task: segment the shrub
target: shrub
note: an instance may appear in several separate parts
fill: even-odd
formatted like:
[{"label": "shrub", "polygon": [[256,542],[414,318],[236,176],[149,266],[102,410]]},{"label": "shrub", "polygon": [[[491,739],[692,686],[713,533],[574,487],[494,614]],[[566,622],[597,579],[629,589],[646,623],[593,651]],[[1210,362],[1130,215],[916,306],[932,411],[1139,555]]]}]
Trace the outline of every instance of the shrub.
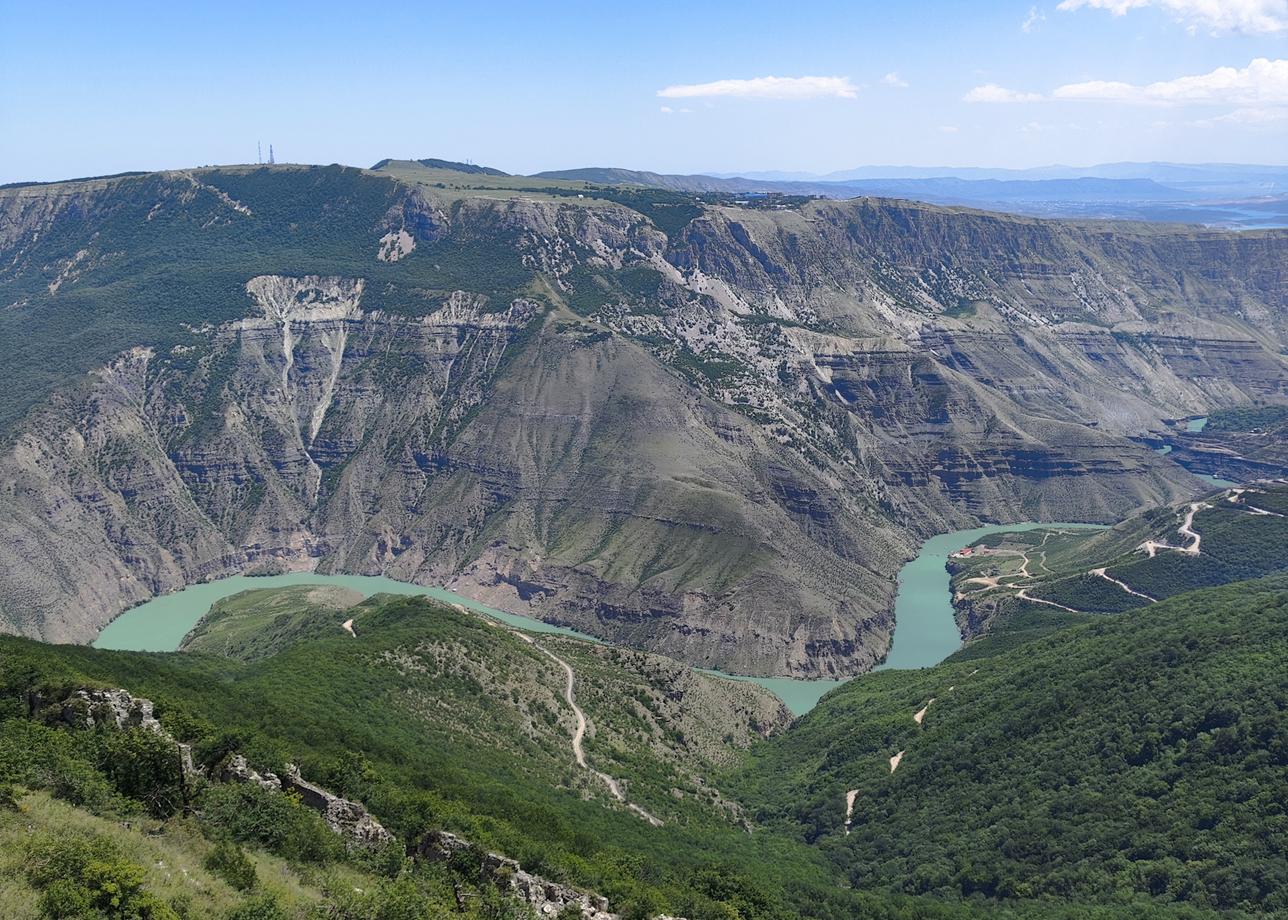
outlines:
[{"label": "shrub", "polygon": [[84,735],[76,735],[24,720],[13,719],[0,723],[0,782],[47,790],[60,799],[96,812],[130,807],[116,795],[107,780],[92,764],[92,739]]},{"label": "shrub", "polygon": [[32,885],[41,891],[40,908],[43,917],[73,920],[178,920],[177,914],[143,887],[145,874],[143,868],[124,859],[111,841],[101,836],[75,833],[45,835],[32,840],[27,849],[26,874]]},{"label": "shrub", "polygon": [[254,865],[239,846],[230,841],[224,841],[217,844],[206,857],[204,864],[207,869],[222,879],[235,889],[245,891],[254,887],[258,881]]},{"label": "shrub", "polygon": [[295,797],[249,785],[225,784],[208,787],[200,803],[202,825],[216,836],[227,836],[240,843],[253,843],[287,859],[305,862],[323,863],[339,858],[343,853],[343,844],[319,816],[302,805]]},{"label": "shrub", "polygon": [[185,797],[180,753],[172,741],[157,733],[140,729],[131,729],[126,731],[110,731],[104,734],[101,757],[103,771],[122,794],[143,803],[151,814],[157,817],[169,817],[182,808]]},{"label": "shrub", "polygon": [[226,920],[287,920],[287,916],[272,895],[264,894],[249,899],[229,912],[226,916]]}]

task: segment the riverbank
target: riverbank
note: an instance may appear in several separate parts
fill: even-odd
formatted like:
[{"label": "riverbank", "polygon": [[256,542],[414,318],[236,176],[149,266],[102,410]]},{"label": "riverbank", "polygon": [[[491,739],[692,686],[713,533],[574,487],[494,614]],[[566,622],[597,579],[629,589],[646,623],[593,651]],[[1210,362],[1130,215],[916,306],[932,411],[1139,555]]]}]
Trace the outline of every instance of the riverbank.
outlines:
[{"label": "riverbank", "polygon": [[[196,585],[156,598],[123,612],[104,629],[92,644],[96,648],[141,651],[176,651],[183,638],[216,601],[243,591],[314,584],[341,586],[367,597],[379,593],[426,596],[462,607],[525,632],[564,635],[595,642],[600,640],[574,630],[493,608],[445,589],[402,582],[380,576],[333,575],[299,572],[281,575],[258,576],[236,575]],[[890,653],[877,670],[925,668],[937,664],[960,647],[961,641],[952,605],[947,560],[949,553],[993,533],[1026,531],[1046,527],[1093,527],[1097,525],[1024,523],[977,527],[938,535],[926,541],[916,557],[904,566],[899,575],[895,607],[895,633]],[[757,677],[705,671],[716,676],[755,683],[778,696],[796,717],[807,713],[826,694],[846,681],[842,680],[806,680],[783,677]]]}]

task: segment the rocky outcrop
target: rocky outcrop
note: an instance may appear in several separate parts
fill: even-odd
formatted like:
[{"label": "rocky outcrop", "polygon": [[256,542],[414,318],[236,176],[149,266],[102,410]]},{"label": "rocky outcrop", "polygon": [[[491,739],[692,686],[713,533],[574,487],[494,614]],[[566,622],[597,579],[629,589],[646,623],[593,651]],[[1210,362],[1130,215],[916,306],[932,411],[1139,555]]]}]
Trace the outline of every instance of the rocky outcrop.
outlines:
[{"label": "rocky outcrop", "polygon": [[154,705],[150,699],[135,697],[122,689],[78,689],[61,703],[61,720],[74,728],[91,729],[102,726],[111,726],[118,729],[140,728],[147,731],[168,735],[154,715]]},{"label": "rocky outcrop", "polygon": [[369,846],[383,844],[393,840],[393,836],[360,804],[335,795],[318,786],[303,779],[295,765],[287,765],[286,772],[280,781],[282,791],[297,795],[304,805],[318,812],[333,831],[356,843]]},{"label": "rocky outcrop", "polygon": [[[190,746],[176,742],[155,717],[153,702],[118,688],[86,688],[77,690],[51,707],[38,693],[28,694],[28,712],[33,715],[43,712],[76,729],[89,730],[106,727],[123,730],[136,728],[156,733],[174,743],[185,777],[194,778],[205,773],[194,764]],[[393,836],[360,804],[335,795],[303,778],[296,766],[288,765],[284,777],[270,772],[260,773],[252,768],[243,754],[235,753],[226,758],[216,776],[222,782],[250,783],[273,792],[295,794],[302,803],[320,814],[332,830],[353,843],[366,846],[382,845],[393,840]]]},{"label": "rocky outcrop", "polygon": [[250,767],[249,763],[246,757],[238,752],[229,756],[220,768],[218,773],[220,781],[255,785],[266,790],[276,792],[282,791],[282,782],[276,774],[271,772],[266,772],[262,774]]},{"label": "rocky outcrop", "polygon": [[[517,861],[489,852],[479,852],[480,872],[500,888],[511,893],[527,903],[539,918],[564,916],[563,912],[570,907],[580,908],[582,920],[616,920],[620,915],[610,912],[608,901],[599,896],[580,891],[569,886],[547,880],[523,870]],[[412,850],[413,857],[428,862],[445,861],[475,852],[471,844],[454,834],[444,831],[432,831],[421,838]]]},{"label": "rocky outcrop", "polygon": [[243,754],[235,753],[226,758],[219,770],[219,779],[224,782],[251,784],[275,793],[288,793],[297,796],[302,804],[319,814],[331,829],[352,844],[363,846],[380,846],[393,841],[394,837],[361,804],[333,794],[321,787],[304,779],[295,765],[289,763],[283,776],[270,772],[260,773],[252,768]]},{"label": "rocky outcrop", "polygon": [[157,734],[175,746],[183,782],[189,792],[192,783],[206,775],[204,768],[195,763],[191,745],[179,742],[169,733],[155,716],[153,702],[146,698],[136,697],[121,688],[80,688],[61,700],[49,701],[38,691],[27,692],[27,716],[60,722],[76,730],[91,730],[105,728],[120,730],[138,729]]}]

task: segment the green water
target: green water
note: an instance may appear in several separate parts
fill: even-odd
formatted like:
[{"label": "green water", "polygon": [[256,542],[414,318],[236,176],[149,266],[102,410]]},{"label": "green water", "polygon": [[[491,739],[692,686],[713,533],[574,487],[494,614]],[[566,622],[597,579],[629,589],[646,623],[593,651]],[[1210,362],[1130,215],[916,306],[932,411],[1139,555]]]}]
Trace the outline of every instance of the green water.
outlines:
[{"label": "green water", "polygon": [[187,633],[217,600],[248,590],[318,584],[349,588],[367,597],[379,593],[407,595],[424,595],[463,606],[526,631],[590,638],[573,630],[495,609],[441,588],[416,585],[383,577],[348,575],[321,575],[307,572],[272,576],[232,576],[206,583],[194,585],[175,593],[158,597],[124,612],[103,629],[93,644],[97,648],[143,651],[175,651]]},{"label": "green water", "polygon": [[820,679],[812,680],[781,677],[767,677],[735,675],[713,670],[699,669],[706,673],[732,680],[754,683],[768,690],[780,698],[793,715],[800,716],[810,711],[826,693],[847,681],[840,679]]},{"label": "green water", "polygon": [[1187,421],[1186,426],[1187,432],[1195,433],[1203,431],[1208,422],[1208,417],[1204,416],[1191,419]]},{"label": "green water", "polygon": [[[961,647],[961,639],[951,602],[950,576],[947,570],[948,554],[991,534],[1050,528],[1075,529],[1104,529],[1099,525],[1060,523],[1022,523],[1018,524],[991,525],[937,535],[923,544],[916,558],[905,564],[899,575],[895,607],[895,632],[889,656],[876,670],[925,668],[938,664]],[[843,684],[845,680],[805,680],[721,675],[754,682],[776,694],[794,714],[801,715],[812,709],[827,692]]]},{"label": "green water", "polygon": [[951,601],[950,576],[946,568],[949,554],[991,534],[1049,528],[1097,529],[1095,525],[1055,523],[1025,523],[986,526],[938,535],[926,541],[915,559],[906,564],[900,572],[895,608],[896,626],[891,649],[885,662],[878,669],[914,669],[932,666],[957,651],[962,644]]},{"label": "green water", "polygon": [[[273,576],[231,576],[152,599],[121,614],[103,630],[93,644],[98,648],[143,651],[175,651],[183,638],[216,601],[246,590],[315,584],[345,587],[367,596],[379,593],[427,596],[463,606],[520,629],[536,633],[551,633],[598,641],[576,631],[492,608],[441,588],[416,585],[383,577],[297,573]],[[1025,531],[1047,527],[1075,528],[1095,525],[1026,523],[988,526],[942,534],[925,541],[917,557],[905,565],[899,575],[895,609],[896,627],[892,649],[881,669],[909,669],[933,666],[958,649],[961,643],[951,604],[947,554],[992,533]],[[841,680],[805,680],[731,675],[709,672],[731,679],[753,682],[775,693],[796,716],[810,711],[823,695],[845,682]]]},{"label": "green water", "polygon": [[1222,488],[1229,488],[1239,485],[1239,483],[1208,474],[1192,472],[1192,475],[1209,483],[1214,486]]}]

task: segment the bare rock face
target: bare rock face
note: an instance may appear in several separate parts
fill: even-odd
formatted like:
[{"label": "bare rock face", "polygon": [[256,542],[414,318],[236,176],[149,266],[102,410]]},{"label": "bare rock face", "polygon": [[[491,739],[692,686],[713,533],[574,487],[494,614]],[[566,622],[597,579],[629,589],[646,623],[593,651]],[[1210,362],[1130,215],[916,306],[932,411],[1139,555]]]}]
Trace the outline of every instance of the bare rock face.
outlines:
[{"label": "bare rock face", "polygon": [[250,767],[246,757],[238,753],[230,756],[219,771],[219,779],[223,782],[250,784],[256,785],[269,791],[278,792],[282,791],[282,783],[276,774],[269,772],[262,774]]},{"label": "bare rock face", "polygon": [[[698,665],[751,674],[838,677],[864,672],[885,653],[891,636],[894,574],[926,535],[985,522],[1117,519],[1136,507],[1185,499],[1200,483],[1146,446],[1170,431],[1168,420],[1255,401],[1288,401],[1288,302],[1282,274],[1288,235],[1055,222],[868,199],[773,211],[715,207],[665,234],[641,213],[616,205],[467,197],[444,202],[384,179],[315,175],[308,182],[338,182],[337,201],[375,200],[333,272],[276,245],[288,226],[265,226],[264,253],[231,284],[200,291],[179,344],[130,343],[101,360],[79,384],[52,389],[0,448],[0,625],[53,641],[89,641],[114,614],[154,595],[250,568],[368,574],[450,586],[484,601]],[[142,223],[202,213],[195,225],[254,229],[271,205],[222,190],[218,173],[0,193],[0,295],[19,288],[7,317],[38,308],[54,314],[118,257],[94,232],[128,204]],[[478,293],[505,263],[529,279],[503,295]],[[330,233],[338,214],[325,207],[290,219],[308,232]],[[431,286],[409,287],[412,269],[435,272]]]},{"label": "bare rock face", "polygon": [[82,689],[76,691],[62,703],[62,720],[75,728],[90,729],[103,725],[110,725],[118,729],[138,728],[162,734],[167,734],[153,714],[154,707],[151,700],[133,696],[123,689]]}]

